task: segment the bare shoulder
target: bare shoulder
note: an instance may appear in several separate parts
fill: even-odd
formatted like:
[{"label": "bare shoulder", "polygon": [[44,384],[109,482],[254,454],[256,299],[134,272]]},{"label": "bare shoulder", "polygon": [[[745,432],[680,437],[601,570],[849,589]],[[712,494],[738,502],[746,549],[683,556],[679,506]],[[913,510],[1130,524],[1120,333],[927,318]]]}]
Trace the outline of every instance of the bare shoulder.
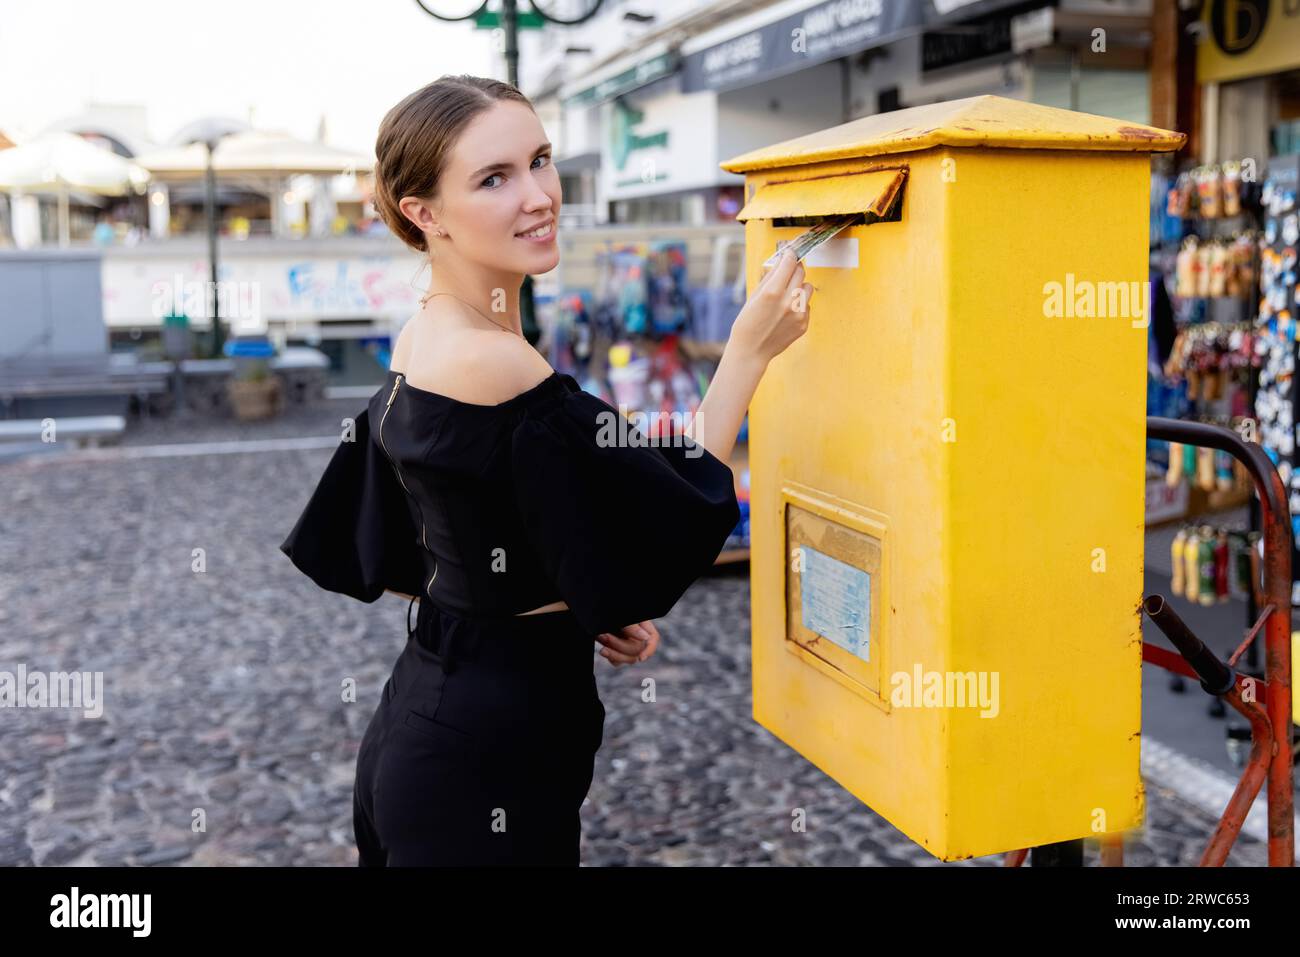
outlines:
[{"label": "bare shoulder", "polygon": [[423,337],[408,323],[394,348],[392,367],[405,374],[406,381],[414,387],[472,404],[491,405],[499,404],[540,383],[554,372],[545,358],[525,340],[515,335],[493,330],[467,328],[439,331],[436,336]]}]

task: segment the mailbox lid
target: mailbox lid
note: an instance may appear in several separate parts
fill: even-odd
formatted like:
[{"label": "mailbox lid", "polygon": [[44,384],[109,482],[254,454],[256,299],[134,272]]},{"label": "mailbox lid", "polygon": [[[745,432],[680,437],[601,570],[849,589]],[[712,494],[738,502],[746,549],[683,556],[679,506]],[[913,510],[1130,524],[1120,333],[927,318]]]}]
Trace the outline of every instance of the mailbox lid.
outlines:
[{"label": "mailbox lid", "polygon": [[1100,116],[990,95],[984,95],[870,116],[745,153],[719,164],[723,170],[735,173],[918,150],[939,146],[1157,152],[1179,149],[1185,140],[1185,134]]},{"label": "mailbox lid", "polygon": [[883,216],[889,209],[901,189],[907,174],[906,169],[888,169],[863,173],[821,177],[816,179],[767,184],[761,187],[736,216],[738,221],[806,216],[829,216],[860,212]]}]

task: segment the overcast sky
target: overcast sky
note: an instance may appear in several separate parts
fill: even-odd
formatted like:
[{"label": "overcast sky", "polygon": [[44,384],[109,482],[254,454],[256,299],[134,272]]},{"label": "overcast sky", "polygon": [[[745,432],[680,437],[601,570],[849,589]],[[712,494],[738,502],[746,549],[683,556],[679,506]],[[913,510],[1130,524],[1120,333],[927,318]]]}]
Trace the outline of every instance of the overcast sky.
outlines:
[{"label": "overcast sky", "polygon": [[380,120],[405,95],[447,72],[505,76],[487,30],[437,21],[408,0],[0,0],[0,128],[30,137],[57,119],[84,110],[89,102],[145,105],[149,135],[162,142],[185,124],[203,115],[218,114],[249,120],[262,129],[284,129],[299,137],[314,138],[321,114],[326,114],[329,143],[371,153]]}]

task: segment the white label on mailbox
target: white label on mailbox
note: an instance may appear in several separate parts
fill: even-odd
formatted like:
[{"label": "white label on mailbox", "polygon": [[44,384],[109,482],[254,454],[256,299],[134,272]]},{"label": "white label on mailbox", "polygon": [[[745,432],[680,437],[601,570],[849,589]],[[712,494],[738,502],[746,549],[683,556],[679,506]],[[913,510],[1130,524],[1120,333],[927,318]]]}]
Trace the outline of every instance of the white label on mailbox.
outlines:
[{"label": "white label on mailbox", "polygon": [[803,261],[806,267],[831,268],[857,268],[859,264],[858,241],[857,237],[838,237],[826,241],[808,254]]},{"label": "white label on mailbox", "polygon": [[830,640],[866,662],[870,660],[871,574],[811,548],[801,544],[803,568],[800,583],[800,594],[803,627]]}]

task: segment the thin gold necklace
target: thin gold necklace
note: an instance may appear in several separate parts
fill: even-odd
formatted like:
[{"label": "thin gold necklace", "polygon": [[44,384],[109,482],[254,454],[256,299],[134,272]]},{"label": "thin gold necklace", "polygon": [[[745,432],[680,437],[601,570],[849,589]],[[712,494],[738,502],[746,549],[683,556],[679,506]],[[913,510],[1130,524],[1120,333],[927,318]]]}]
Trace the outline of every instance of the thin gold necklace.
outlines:
[{"label": "thin gold necklace", "polygon": [[493,320],[472,304],[452,294],[443,292],[441,293],[433,293],[427,294],[421,298],[420,303],[422,307],[426,304],[428,300],[440,295],[448,296],[454,298],[473,309],[499,329],[510,334],[515,334],[513,330],[505,327]]}]

